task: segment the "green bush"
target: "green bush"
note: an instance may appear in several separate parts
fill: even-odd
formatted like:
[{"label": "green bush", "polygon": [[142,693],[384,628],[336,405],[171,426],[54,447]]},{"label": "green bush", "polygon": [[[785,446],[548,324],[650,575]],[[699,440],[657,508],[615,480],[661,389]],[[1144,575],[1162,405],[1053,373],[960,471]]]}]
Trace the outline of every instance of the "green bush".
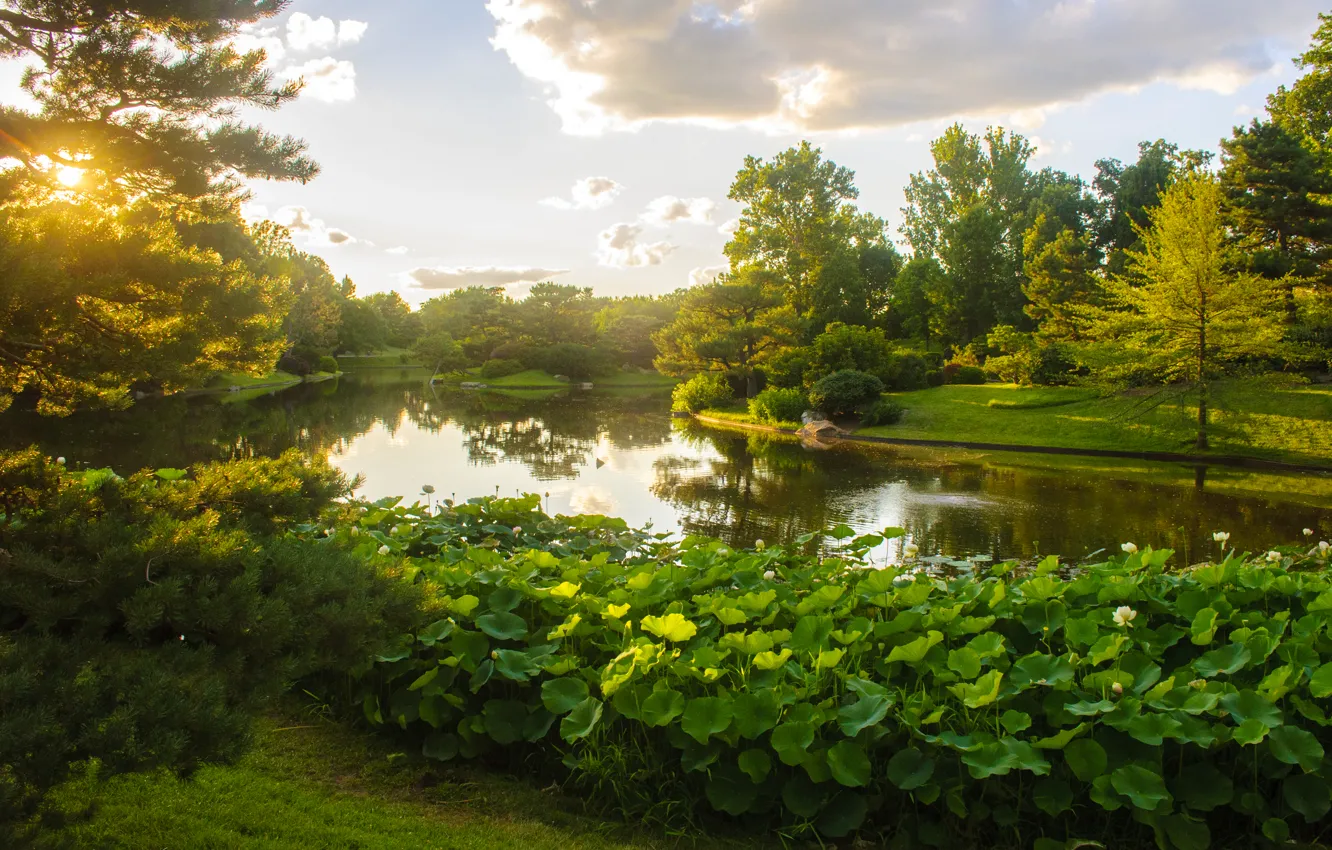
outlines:
[{"label": "green bush", "polygon": [[323,542],[302,542],[286,536],[295,527],[311,527],[334,498],[348,493],[347,480],[324,462],[307,461],[293,452],[278,460],[256,460],[136,474],[125,480],[104,469],[73,474],[30,451],[0,457],[0,846],[15,846],[37,811],[44,792],[67,776],[71,764],[97,758],[102,775],[163,767],[188,774],[203,762],[230,761],[242,751],[251,719],[267,700],[306,677],[355,669],[418,616],[415,590],[396,575]]},{"label": "green bush", "polygon": [[487,380],[494,380],[510,376],[524,371],[524,364],[518,360],[504,359],[490,359],[483,363],[479,371],[480,377]]},{"label": "green bush", "polygon": [[890,398],[883,398],[868,407],[862,414],[861,420],[863,425],[869,427],[885,426],[899,424],[906,412],[906,408],[897,401]]},{"label": "green bush", "polygon": [[537,350],[532,356],[531,362],[540,364],[540,368],[553,375],[562,375],[578,381],[588,380],[598,374],[604,374],[608,367],[603,354],[593,347],[572,343],[561,343]]},{"label": "green bush", "polygon": [[929,368],[926,359],[920,354],[910,351],[898,351],[886,357],[880,376],[889,391],[902,392],[923,389],[929,385],[927,379]]},{"label": "green bush", "polygon": [[[810,555],[811,534],[792,545],[743,550],[697,536],[663,541],[603,518],[551,518],[530,497],[459,505],[390,537],[448,612],[411,630],[360,679],[360,707],[371,721],[412,737],[427,757],[445,761],[486,755],[569,781],[590,799],[609,799],[629,817],[680,821],[704,807],[792,836],[852,836],[871,846],[1089,846],[1188,848],[1259,846],[1320,840],[1329,809],[1332,673],[1332,585],[1326,551],[1286,549],[1251,560],[1230,551],[1223,561],[1184,570],[1168,567],[1172,552],[1132,548],[1102,564],[1073,566],[1051,556],[1032,568],[1006,562],[942,577],[906,566],[866,569],[868,556],[901,529],[858,537],[845,525],[827,533],[832,550]],[[359,516],[360,540],[403,524],[410,508]]]},{"label": "green bush", "polygon": [[986,377],[985,372],[982,368],[975,366],[960,366],[955,370],[948,383],[960,385],[981,385],[986,383]]},{"label": "green bush", "polygon": [[696,413],[709,408],[728,405],[733,399],[733,392],[724,375],[714,372],[708,372],[697,375],[675,387],[672,393],[673,411],[681,412]]},{"label": "green bush", "polygon": [[872,375],[852,370],[844,370],[822,378],[813,385],[809,395],[810,404],[816,409],[830,416],[846,415],[854,412],[866,403],[877,398],[885,390],[882,381]]},{"label": "green bush", "polygon": [[767,424],[792,423],[800,422],[803,414],[808,408],[808,396],[799,389],[768,388],[759,393],[755,398],[749,400],[748,405],[751,416],[759,422]]},{"label": "green bush", "polygon": [[318,371],[326,373],[334,374],[339,371],[339,364],[335,357],[325,355],[320,357],[318,361]]},{"label": "green bush", "polygon": [[945,373],[940,369],[928,370],[926,376],[926,383],[928,387],[940,387],[944,385],[946,381]]}]

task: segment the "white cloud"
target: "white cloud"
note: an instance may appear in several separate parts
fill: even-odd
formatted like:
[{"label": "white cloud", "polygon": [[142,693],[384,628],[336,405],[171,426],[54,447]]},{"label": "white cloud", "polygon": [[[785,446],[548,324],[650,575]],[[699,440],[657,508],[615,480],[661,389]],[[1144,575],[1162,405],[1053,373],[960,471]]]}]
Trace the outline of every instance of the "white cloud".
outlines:
[{"label": "white cloud", "polygon": [[568,269],[550,269],[535,267],[464,266],[460,267],[425,267],[414,269],[407,274],[419,288],[431,290],[448,290],[472,286],[508,286],[517,284],[542,282],[559,275],[568,274]]},{"label": "white cloud", "polygon": [[392,248],[386,249],[386,253],[393,255],[404,255],[410,252],[408,246],[397,246]]},{"label": "white cloud", "polygon": [[1039,136],[1030,136],[1029,141],[1036,150],[1033,159],[1037,161],[1058,155],[1063,155],[1073,152],[1074,144],[1068,140],[1057,142],[1047,140]]},{"label": "white cloud", "polygon": [[289,67],[280,72],[280,76],[287,79],[304,78],[305,84],[302,94],[329,103],[354,100],[356,93],[356,75],[353,63],[345,60],[337,60],[332,57],[325,57],[320,59],[310,60],[302,65]]},{"label": "white cloud", "polygon": [[359,42],[363,37],[369,26],[367,22],[352,20],[344,20],[339,22],[338,29],[337,41],[339,45],[354,44]]},{"label": "white cloud", "polygon": [[740,225],[740,221],[739,218],[733,218],[728,220],[718,227],[718,232],[723,235],[730,236],[734,234],[738,229]]},{"label": "white cloud", "polygon": [[640,224],[618,223],[599,234],[599,242],[596,254],[598,261],[601,265],[616,268],[633,268],[660,265],[669,254],[678,247],[667,242],[645,243],[638,242],[644,228]]},{"label": "white cloud", "polygon": [[686,221],[697,224],[710,224],[716,207],[716,203],[707,198],[697,198],[683,199],[672,196],[664,196],[651,201],[642,217],[645,222],[656,225],[663,226],[676,221]]},{"label": "white cloud", "polygon": [[744,125],[770,130],[830,131],[898,125],[962,115],[1017,113],[1020,121],[1038,128],[1043,107],[1077,101],[1102,92],[1130,90],[1161,81],[1225,92],[1283,63],[1275,44],[1303,45],[1325,0],[1265,0],[1261,15],[1253,15],[1253,0],[1027,0],[1015,4],[974,0],[748,0],[664,0],[624,3],[577,0],[486,0],[497,27],[492,42],[527,77],[547,87],[549,104],[571,134],[631,129],[652,121],[682,121],[720,127]]},{"label": "white cloud", "polygon": [[298,205],[288,205],[271,212],[265,205],[245,203],[241,207],[242,218],[251,223],[267,220],[271,220],[287,228],[295,238],[301,239],[307,247],[329,247],[353,244],[373,244],[357,238],[343,229],[329,226],[321,219],[315,217],[308,208]]},{"label": "white cloud", "polygon": [[608,177],[597,176],[585,178],[575,183],[571,189],[571,200],[558,197],[547,198],[539,202],[543,205],[564,210],[587,210],[600,209],[610,205],[623,189],[622,185]]},{"label": "white cloud", "polygon": [[344,20],[335,23],[332,19],[325,17],[314,18],[307,14],[299,12],[292,15],[287,22],[287,43],[291,50],[298,52],[314,50],[326,50],[336,46],[358,43],[368,29],[368,23],[355,20]]},{"label": "white cloud", "polygon": [[239,52],[243,54],[259,50],[264,50],[266,54],[266,65],[271,68],[277,65],[286,55],[286,49],[282,39],[275,28],[262,28],[252,25],[242,25],[238,34],[230,40],[230,44]]},{"label": "white cloud", "polygon": [[729,272],[730,268],[729,264],[692,269],[689,275],[689,286],[695,286],[710,283],[716,280],[718,276]]}]

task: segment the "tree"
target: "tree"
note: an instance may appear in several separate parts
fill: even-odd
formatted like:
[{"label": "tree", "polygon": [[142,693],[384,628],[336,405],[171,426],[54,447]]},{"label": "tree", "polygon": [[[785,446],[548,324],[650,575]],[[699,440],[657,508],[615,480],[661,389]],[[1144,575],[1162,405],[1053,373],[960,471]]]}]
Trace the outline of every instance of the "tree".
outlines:
[{"label": "tree", "polygon": [[198,249],[183,242],[172,220],[152,207],[103,208],[100,204],[58,202],[32,207],[0,206],[0,410],[8,406],[13,394],[29,390],[37,395],[39,412],[64,415],[82,403],[125,407],[135,386],[173,391],[198,384],[215,371],[268,371],[284,349],[280,328],[288,297],[280,280],[251,270],[241,259],[229,261],[215,251]]},{"label": "tree", "polygon": [[470,287],[453,291],[425,302],[420,311],[424,334],[433,335],[442,332],[447,333],[461,345],[471,362],[478,363],[489,359],[490,352],[512,339],[515,329],[508,317],[513,303],[501,287]]},{"label": "tree", "polygon": [[720,278],[714,283],[695,287],[686,293],[676,320],[653,336],[661,355],[654,362],[663,374],[682,375],[701,370],[719,370],[736,375],[746,381],[747,397],[753,398],[758,392],[757,370],[764,358],[797,340],[801,325],[793,308],[786,304],[762,276],[751,269]]},{"label": "tree", "polygon": [[[864,303],[863,282],[857,280],[844,256],[848,251],[855,257],[863,247],[884,244],[884,222],[873,216],[860,213],[851,202],[860,194],[854,185],[854,172],[822,157],[822,152],[806,141],[777,155],[771,162],[750,155],[732,185],[728,197],[745,205],[738,228],[724,249],[733,269],[756,268],[768,272],[770,285],[776,286],[802,317],[816,309],[819,289],[823,289],[822,305],[828,306],[830,292],[848,289],[858,303]],[[830,275],[836,278],[835,284],[823,279]]]},{"label": "tree", "polygon": [[1099,264],[1095,249],[1071,227],[1065,227],[1041,214],[1027,234],[1024,247],[1026,280],[1022,289],[1028,302],[1023,312],[1037,325],[1039,337],[1054,341],[1079,339],[1083,325],[1085,308],[1098,297],[1100,286],[1097,276]]},{"label": "tree", "polygon": [[517,303],[517,320],[523,335],[536,345],[547,346],[563,343],[591,344],[595,339],[594,315],[598,305],[590,288],[544,282],[533,285],[527,297]]},{"label": "tree", "polygon": [[421,322],[419,314],[413,312],[409,306],[395,290],[387,293],[374,293],[364,300],[373,305],[385,322],[387,333],[387,341],[389,345],[402,348],[409,347],[421,336]]},{"label": "tree", "polygon": [[1248,128],[1236,127],[1232,138],[1223,142],[1221,179],[1231,224],[1249,258],[1250,269],[1268,279],[1284,281],[1286,322],[1293,325],[1297,319],[1295,289],[1298,281],[1326,283],[1330,274],[1323,266],[1332,254],[1332,207],[1323,200],[1332,193],[1332,173],[1304,139],[1279,122],[1254,120]]},{"label": "tree", "polygon": [[427,367],[433,370],[432,379],[440,373],[462,372],[468,364],[468,360],[461,347],[447,332],[440,331],[423,337],[417,341],[413,347],[413,354]]},{"label": "tree", "polygon": [[1086,362],[1110,381],[1149,374],[1166,383],[1189,383],[1198,393],[1196,448],[1207,449],[1209,384],[1241,359],[1272,356],[1282,337],[1276,315],[1279,296],[1273,282],[1258,276],[1235,272],[1223,210],[1223,191],[1217,179],[1196,171],[1177,179],[1163,194],[1160,206],[1148,212],[1150,229],[1139,229],[1142,250],[1128,252],[1128,274],[1110,279],[1106,284],[1107,304],[1093,312],[1094,322],[1087,336],[1096,341],[1083,351]]},{"label": "tree", "polygon": [[934,257],[915,256],[903,266],[894,284],[887,322],[890,335],[899,338],[920,340],[928,349],[933,336],[931,326],[934,294],[943,288],[945,272]]},{"label": "tree", "polygon": [[343,298],[340,307],[340,322],[338,326],[337,351],[357,354],[363,354],[381,350],[387,345],[389,333],[387,324],[379,313],[374,304],[366,300],[354,298]]},{"label": "tree", "polygon": [[1149,211],[1159,205],[1162,193],[1178,175],[1209,161],[1212,154],[1199,151],[1180,150],[1178,146],[1161,139],[1154,142],[1140,142],[1139,159],[1132,165],[1126,166],[1118,159],[1103,159],[1096,163],[1098,174],[1093,183],[1102,203],[1100,219],[1096,226],[1095,246],[1106,257],[1107,269],[1112,274],[1123,273],[1127,259],[1126,252],[1139,249],[1139,231],[1149,226]]},{"label": "tree", "polygon": [[235,119],[237,108],[275,109],[299,96],[300,81],[276,85],[262,50],[240,55],[229,43],[243,28],[281,13],[287,0],[115,0],[0,0],[0,55],[34,62],[21,83],[41,109],[35,114],[9,107],[0,111],[0,153],[24,164],[7,182],[23,181],[50,188],[63,188],[61,182],[82,174],[78,189],[116,203],[145,194],[174,203],[236,196],[246,178],[308,181],[318,172],[300,140],[272,135]]},{"label": "tree", "polygon": [[1314,35],[1310,49],[1295,60],[1295,65],[1305,73],[1290,87],[1282,86],[1268,98],[1268,109],[1274,121],[1289,131],[1309,142],[1315,151],[1325,158],[1332,154],[1332,14],[1319,14],[1320,25]]},{"label": "tree", "polygon": [[1008,256],[1004,226],[1000,215],[989,205],[982,203],[971,206],[956,220],[948,223],[942,233],[939,255],[944,274],[930,294],[932,333],[949,345],[964,346],[987,333],[997,323],[1014,324],[1023,320],[1021,280],[1016,275]]}]

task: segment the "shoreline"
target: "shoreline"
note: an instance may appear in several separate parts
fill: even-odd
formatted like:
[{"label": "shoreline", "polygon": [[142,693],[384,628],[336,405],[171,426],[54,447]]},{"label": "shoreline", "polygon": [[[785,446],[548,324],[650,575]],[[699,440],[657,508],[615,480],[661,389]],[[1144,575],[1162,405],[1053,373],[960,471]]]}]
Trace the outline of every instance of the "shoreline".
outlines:
[{"label": "shoreline", "polygon": [[[1246,456],[1226,455],[1202,456],[1174,452],[1132,451],[1004,444],[953,440],[934,440],[865,436],[852,434],[836,438],[836,442],[851,442],[875,445],[940,448],[950,448],[1052,455],[1096,457],[1183,464],[1196,467],[1221,466],[1288,472],[1332,475],[1332,467],[1272,460]],[[702,414],[691,414],[690,419],[709,426],[798,436],[797,430],[710,417]]]}]

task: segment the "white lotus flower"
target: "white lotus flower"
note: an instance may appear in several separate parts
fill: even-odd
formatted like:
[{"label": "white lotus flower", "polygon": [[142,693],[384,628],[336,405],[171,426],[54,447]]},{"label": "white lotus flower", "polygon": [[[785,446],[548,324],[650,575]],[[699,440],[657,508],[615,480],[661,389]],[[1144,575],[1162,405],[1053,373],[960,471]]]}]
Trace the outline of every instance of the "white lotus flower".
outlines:
[{"label": "white lotus flower", "polygon": [[1304,528],[1302,533],[1306,537],[1312,537],[1314,534],[1314,530],[1310,528]]},{"label": "white lotus flower", "polygon": [[399,526],[394,525],[390,531],[390,535],[395,536],[399,533]]},{"label": "white lotus flower", "polygon": [[1219,532],[1214,532],[1213,537],[1214,541],[1220,543],[1225,544],[1230,539],[1230,534],[1227,532],[1217,531]]},{"label": "white lotus flower", "polygon": [[386,544],[380,546],[377,552],[381,555],[388,555],[391,551],[390,547]]},{"label": "white lotus flower", "polygon": [[774,570],[768,570],[763,573],[763,578],[770,581],[774,579],[776,575]]},{"label": "white lotus flower", "polygon": [[756,550],[761,551],[765,550],[765,542],[761,539],[757,539],[755,542],[755,546]]},{"label": "white lotus flower", "polygon": [[1113,613],[1113,620],[1116,625],[1123,627],[1127,626],[1130,622],[1136,618],[1137,612],[1129,606],[1121,606]]},{"label": "white lotus flower", "polygon": [[913,559],[917,557],[919,553],[919,546],[914,543],[908,543],[904,545],[903,550],[904,558]]},{"label": "white lotus flower", "polygon": [[1332,549],[1332,543],[1325,541],[1323,541],[1318,544],[1318,548],[1321,555],[1327,556]]},{"label": "white lotus flower", "polygon": [[1280,552],[1274,550],[1268,552],[1265,559],[1270,563],[1276,563],[1281,561],[1283,556]]},{"label": "white lotus flower", "polygon": [[1139,551],[1137,545],[1131,542],[1121,544],[1121,550],[1130,555],[1135,554]]}]

